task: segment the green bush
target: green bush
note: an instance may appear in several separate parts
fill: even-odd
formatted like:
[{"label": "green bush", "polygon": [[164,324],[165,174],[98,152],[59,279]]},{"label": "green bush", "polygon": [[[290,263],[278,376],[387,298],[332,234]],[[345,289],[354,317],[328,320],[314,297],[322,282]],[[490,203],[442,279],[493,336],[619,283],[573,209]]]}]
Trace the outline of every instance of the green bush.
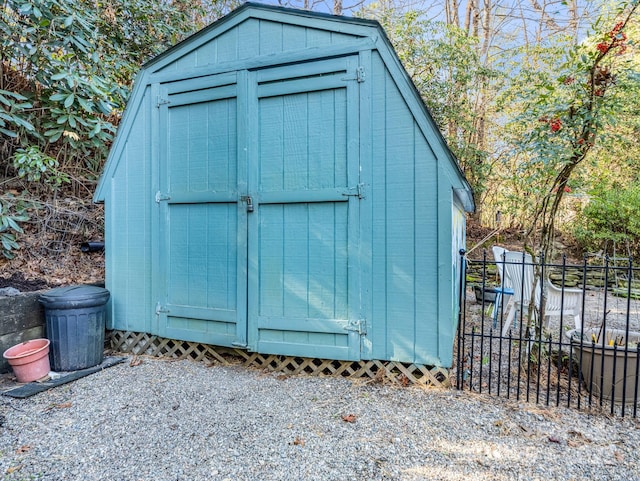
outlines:
[{"label": "green bush", "polygon": [[640,253],[640,184],[635,183],[625,189],[618,186],[601,186],[591,193],[591,198],[574,225],[573,232],[576,239],[585,251],[594,251],[601,250],[610,255],[631,255],[637,258]]},{"label": "green bush", "polygon": [[70,192],[77,192],[79,184],[88,193],[97,178],[110,147],[134,77],[142,63],[198,29],[234,6],[236,0],[204,2],[196,0],[173,1],[155,0],[119,0],[115,2],[96,2],[89,0],[4,0],[0,13],[0,183],[5,189],[19,181],[16,191],[24,191],[23,198],[0,195],[0,254],[10,258],[18,247],[17,237],[22,231],[20,224],[28,219],[24,206],[25,199],[40,202],[68,183]]}]

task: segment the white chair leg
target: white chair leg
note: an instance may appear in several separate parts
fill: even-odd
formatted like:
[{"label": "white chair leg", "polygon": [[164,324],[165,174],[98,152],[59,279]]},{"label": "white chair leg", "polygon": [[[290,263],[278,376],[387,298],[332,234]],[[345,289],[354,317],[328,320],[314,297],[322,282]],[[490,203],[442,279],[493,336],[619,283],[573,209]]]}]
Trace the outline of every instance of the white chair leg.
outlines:
[{"label": "white chair leg", "polygon": [[515,317],[515,315],[518,309],[517,304],[513,303],[510,308],[508,313],[507,318],[504,322],[503,326],[502,335],[504,337],[506,336]]}]

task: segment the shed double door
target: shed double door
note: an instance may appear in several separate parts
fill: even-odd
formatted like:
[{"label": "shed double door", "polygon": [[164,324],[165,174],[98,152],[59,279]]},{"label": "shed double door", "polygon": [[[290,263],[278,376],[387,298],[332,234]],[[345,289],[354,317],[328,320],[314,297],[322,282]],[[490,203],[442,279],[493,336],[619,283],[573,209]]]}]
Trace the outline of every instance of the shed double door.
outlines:
[{"label": "shed double door", "polygon": [[178,82],[164,87],[159,103],[159,130],[167,134],[161,142],[158,201],[158,331],[163,336],[226,346],[238,346],[262,353],[355,360],[360,358],[359,283],[357,260],[359,219],[358,105],[357,56],[296,65],[240,72]]}]

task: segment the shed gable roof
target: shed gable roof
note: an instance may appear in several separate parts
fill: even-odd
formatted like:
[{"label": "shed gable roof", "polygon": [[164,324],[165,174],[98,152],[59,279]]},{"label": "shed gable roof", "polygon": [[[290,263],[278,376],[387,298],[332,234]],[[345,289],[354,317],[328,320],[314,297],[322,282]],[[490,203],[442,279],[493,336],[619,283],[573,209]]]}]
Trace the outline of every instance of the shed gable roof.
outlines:
[{"label": "shed gable roof", "polygon": [[[114,174],[136,112],[141,105],[147,85],[156,82],[163,82],[276,64],[290,63],[316,57],[338,56],[363,50],[374,50],[378,51],[417,121],[438,157],[448,159],[457,174],[453,187],[467,211],[473,211],[475,207],[471,188],[452,153],[448,147],[416,88],[400,61],[384,31],[377,21],[273,6],[248,2],[234,11],[167,50],[144,64],[135,80],[134,87],[94,197],[95,202],[105,201],[106,193],[105,181]],[[278,31],[286,29],[296,38],[296,42],[277,42]]]}]

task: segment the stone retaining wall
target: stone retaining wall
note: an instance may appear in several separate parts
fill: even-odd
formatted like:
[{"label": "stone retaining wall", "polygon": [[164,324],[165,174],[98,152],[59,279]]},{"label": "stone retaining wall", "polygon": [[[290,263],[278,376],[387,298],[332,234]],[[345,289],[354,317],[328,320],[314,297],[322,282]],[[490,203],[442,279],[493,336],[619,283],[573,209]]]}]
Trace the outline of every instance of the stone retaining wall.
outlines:
[{"label": "stone retaining wall", "polygon": [[[499,285],[499,278],[494,260],[487,259],[485,267],[482,260],[471,260],[467,265],[467,284],[482,284],[483,273],[487,272],[485,277],[487,285]],[[610,266],[606,275],[607,284],[609,288],[622,288],[627,287],[627,270],[623,267],[616,267]],[[600,288],[604,287],[605,281],[605,269],[601,266],[587,266],[586,271],[586,288]],[[564,286],[570,288],[575,287],[582,288],[585,271],[584,267],[568,266],[564,275]],[[561,267],[547,267],[548,276],[555,285],[559,286],[563,284],[563,275]],[[632,289],[640,289],[640,282],[635,279],[632,283]]]},{"label": "stone retaining wall", "polygon": [[13,296],[0,296],[0,373],[9,372],[11,368],[7,361],[1,355],[7,349],[15,345],[28,340],[45,337],[45,321],[44,310],[38,299],[41,292],[37,291],[35,292],[23,293]]}]

